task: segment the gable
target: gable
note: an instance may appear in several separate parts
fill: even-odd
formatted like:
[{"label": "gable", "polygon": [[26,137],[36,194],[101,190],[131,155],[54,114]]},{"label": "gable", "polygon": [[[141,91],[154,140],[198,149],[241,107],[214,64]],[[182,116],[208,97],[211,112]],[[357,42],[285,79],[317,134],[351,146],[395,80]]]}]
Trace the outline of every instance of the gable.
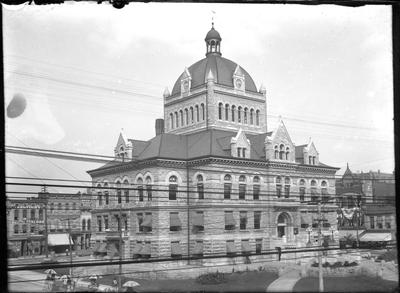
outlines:
[{"label": "gable", "polygon": [[274,132],[271,139],[272,143],[275,144],[283,143],[291,146],[292,147],[293,147],[293,143],[287,130],[282,120],[281,119],[277,127],[277,128]]}]

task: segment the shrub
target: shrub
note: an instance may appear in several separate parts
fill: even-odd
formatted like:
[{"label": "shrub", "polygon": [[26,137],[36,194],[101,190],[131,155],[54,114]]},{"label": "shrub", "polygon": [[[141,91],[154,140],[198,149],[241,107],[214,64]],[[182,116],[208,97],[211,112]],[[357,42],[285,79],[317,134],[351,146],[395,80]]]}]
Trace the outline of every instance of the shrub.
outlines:
[{"label": "shrub", "polygon": [[347,261],[345,261],[343,265],[344,267],[348,267],[349,266],[349,262]]},{"label": "shrub", "polygon": [[330,266],[329,262],[326,262],[321,265],[324,267],[329,267]]},{"label": "shrub", "polygon": [[223,283],[228,281],[225,279],[225,275],[226,274],[217,272],[215,273],[209,273],[201,275],[200,276],[196,278],[196,282],[200,283],[201,284],[218,284]]},{"label": "shrub", "polygon": [[319,263],[316,262],[311,265],[313,267],[318,267]]}]

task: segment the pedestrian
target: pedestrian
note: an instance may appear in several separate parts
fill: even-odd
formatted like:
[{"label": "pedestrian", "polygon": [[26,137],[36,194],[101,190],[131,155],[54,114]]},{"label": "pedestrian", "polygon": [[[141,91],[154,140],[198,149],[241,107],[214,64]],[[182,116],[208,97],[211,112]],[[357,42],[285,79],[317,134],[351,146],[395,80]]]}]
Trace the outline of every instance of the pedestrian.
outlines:
[{"label": "pedestrian", "polygon": [[66,256],[68,256],[68,254],[69,250],[67,249],[64,251],[66,252]]},{"label": "pedestrian", "polygon": [[278,261],[281,261],[281,247],[276,247],[276,248],[278,255]]},{"label": "pedestrian", "polygon": [[67,285],[66,291],[68,292],[72,292],[73,290],[72,285],[72,281],[70,276],[68,274],[67,278],[67,282],[66,287]]},{"label": "pedestrian", "polygon": [[118,282],[116,278],[114,278],[113,281],[112,285],[115,292],[118,292]]},{"label": "pedestrian", "polygon": [[47,273],[45,280],[45,291],[47,292],[51,292],[52,288],[51,283],[51,274],[49,273]]}]

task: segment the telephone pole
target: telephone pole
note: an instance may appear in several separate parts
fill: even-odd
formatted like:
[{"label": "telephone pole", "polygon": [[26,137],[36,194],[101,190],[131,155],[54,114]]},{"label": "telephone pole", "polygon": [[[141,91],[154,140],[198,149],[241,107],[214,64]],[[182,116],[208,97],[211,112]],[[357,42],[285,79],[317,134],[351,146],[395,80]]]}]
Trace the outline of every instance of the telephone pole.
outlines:
[{"label": "telephone pole", "polygon": [[319,292],[323,292],[324,291],[323,276],[322,266],[322,262],[321,237],[321,224],[322,220],[321,213],[321,199],[319,199],[318,202],[318,247],[319,245],[318,253],[318,257],[319,277]]},{"label": "telephone pole", "polygon": [[69,247],[70,261],[70,265],[69,274],[72,280],[72,254],[71,237],[71,233],[70,218],[68,218],[68,222],[69,238],[68,236],[69,242]]},{"label": "telephone pole", "polygon": [[119,211],[119,216],[118,220],[119,230],[119,273],[118,288],[118,292],[120,292],[122,287],[121,281],[122,269],[122,209],[122,199],[120,204]]}]

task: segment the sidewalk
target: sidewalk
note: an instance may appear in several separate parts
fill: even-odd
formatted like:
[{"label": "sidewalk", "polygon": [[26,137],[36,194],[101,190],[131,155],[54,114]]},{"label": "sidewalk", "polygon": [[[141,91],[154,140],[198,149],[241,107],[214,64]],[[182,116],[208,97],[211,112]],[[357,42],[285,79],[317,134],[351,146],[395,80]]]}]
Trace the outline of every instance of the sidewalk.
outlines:
[{"label": "sidewalk", "polygon": [[283,275],[270,284],[267,289],[266,292],[291,292],[296,283],[301,279],[300,273],[296,271],[292,271]]}]

